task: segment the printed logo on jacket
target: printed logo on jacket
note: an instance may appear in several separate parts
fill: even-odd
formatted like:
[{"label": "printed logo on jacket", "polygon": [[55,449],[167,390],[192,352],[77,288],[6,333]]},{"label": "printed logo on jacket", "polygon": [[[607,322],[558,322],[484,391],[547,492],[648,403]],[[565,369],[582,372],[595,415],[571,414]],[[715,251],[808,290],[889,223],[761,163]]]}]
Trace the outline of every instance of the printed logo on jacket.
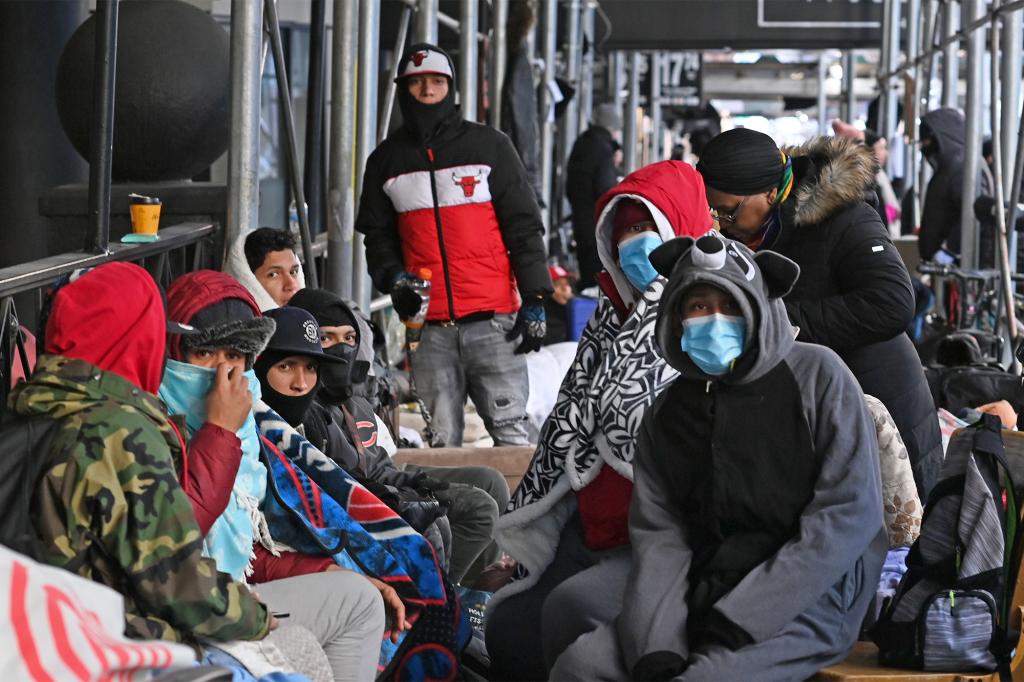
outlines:
[{"label": "printed logo on jacket", "polygon": [[[470,204],[490,203],[492,199],[488,180],[491,170],[490,165],[472,164],[439,169],[434,172],[439,208],[454,207]],[[399,214],[422,209],[433,209],[434,205],[430,183],[430,171],[417,171],[397,176],[386,181],[383,188]]]}]

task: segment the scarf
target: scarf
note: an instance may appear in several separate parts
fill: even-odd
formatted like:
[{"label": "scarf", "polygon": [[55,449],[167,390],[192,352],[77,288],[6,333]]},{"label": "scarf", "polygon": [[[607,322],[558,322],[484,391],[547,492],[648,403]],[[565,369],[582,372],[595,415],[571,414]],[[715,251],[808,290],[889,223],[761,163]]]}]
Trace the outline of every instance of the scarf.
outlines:
[{"label": "scarf", "polygon": [[[259,434],[254,416],[251,410],[245,422],[236,434],[241,441],[242,458],[227,507],[214,523],[204,541],[203,554],[216,560],[218,569],[229,574],[236,580],[244,582],[245,576],[251,574],[254,541],[258,539],[269,548],[274,547],[260,509],[266,495],[267,471],[260,459]],[[217,370],[197,366],[169,359],[158,395],[166,404],[171,414],[185,415],[189,438],[206,422],[206,397],[212,386]],[[253,371],[244,372],[255,402],[260,399],[260,385]]]},{"label": "scarf", "polygon": [[792,161],[784,152],[779,152],[785,166],[782,178],[779,183],[776,198],[768,215],[758,233],[744,244],[753,251],[757,251],[771,248],[781,231],[782,226],[781,209],[782,205],[790,196],[794,181]]}]

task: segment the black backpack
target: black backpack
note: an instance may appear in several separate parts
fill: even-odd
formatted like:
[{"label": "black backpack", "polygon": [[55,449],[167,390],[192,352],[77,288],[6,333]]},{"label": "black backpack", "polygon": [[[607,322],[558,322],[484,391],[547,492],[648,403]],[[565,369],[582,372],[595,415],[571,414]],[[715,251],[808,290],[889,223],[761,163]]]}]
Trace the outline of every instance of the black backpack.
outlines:
[{"label": "black backpack", "polygon": [[951,440],[938,482],[930,493],[918,539],[907,556],[907,570],[892,601],[887,604],[870,634],[879,648],[879,660],[885,665],[931,671],[953,672],[975,670],[1005,672],[1018,635],[1011,628],[1011,599],[1018,569],[1019,545],[1018,523],[1020,502],[1005,455],[999,418],[985,414],[980,422],[958,432]]},{"label": "black backpack", "polygon": [[42,477],[56,461],[50,446],[58,421],[48,417],[36,417],[29,419],[17,417],[4,420],[0,428],[0,509],[5,510],[0,516],[0,544],[37,560],[41,558],[41,548],[31,520],[31,502]]}]

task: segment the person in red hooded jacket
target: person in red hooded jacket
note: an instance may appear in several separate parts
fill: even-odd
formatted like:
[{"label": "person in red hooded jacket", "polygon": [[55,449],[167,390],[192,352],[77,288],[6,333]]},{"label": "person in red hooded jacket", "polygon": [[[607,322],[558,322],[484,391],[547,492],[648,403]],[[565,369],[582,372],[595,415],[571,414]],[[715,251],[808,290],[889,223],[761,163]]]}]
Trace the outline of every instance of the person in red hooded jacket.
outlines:
[{"label": "person in red hooded jacket", "polygon": [[647,257],[654,248],[677,236],[701,236],[711,229],[712,222],[700,175],[681,161],[663,161],[631,173],[601,198],[597,207],[597,250],[605,269],[597,277],[602,293],[597,311],[584,330],[575,359],[563,381],[555,407],[542,428],[537,451],[504,516],[498,522],[496,537],[500,547],[518,561],[514,582],[498,591],[489,603],[486,638],[493,680],[545,680],[557,656],[578,637],[617,615],[630,565],[628,538],[628,508],[632,487],[634,438],[644,412],[676,375],[655,347],[654,328],[665,279],[657,274]]}]

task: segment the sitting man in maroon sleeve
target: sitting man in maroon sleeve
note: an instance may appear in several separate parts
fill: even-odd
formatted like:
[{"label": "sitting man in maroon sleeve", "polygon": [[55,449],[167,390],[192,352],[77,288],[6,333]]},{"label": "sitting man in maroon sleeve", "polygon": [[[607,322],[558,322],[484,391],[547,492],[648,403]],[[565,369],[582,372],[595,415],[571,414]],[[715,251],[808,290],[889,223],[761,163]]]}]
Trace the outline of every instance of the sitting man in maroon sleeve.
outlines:
[{"label": "sitting man in maroon sleeve", "polygon": [[340,568],[331,557],[305,555],[274,544],[261,511],[267,492],[267,471],[260,457],[260,439],[251,407],[260,395],[260,385],[252,369],[256,355],[262,351],[275,330],[274,320],[263,317],[251,295],[230,276],[205,269],[185,275],[174,282],[167,292],[168,319],[186,327],[186,334],[169,336],[168,359],[159,393],[172,415],[183,417],[189,438],[188,455],[179,467],[183,488],[191,501],[204,541],[203,553],[215,559],[218,569],[241,581],[256,583],[262,599],[274,610],[290,612],[291,621],[312,631],[319,639],[338,679],[370,679],[374,676],[384,622],[382,600],[394,614],[396,623],[405,624],[404,606],[393,589],[381,582]]}]

